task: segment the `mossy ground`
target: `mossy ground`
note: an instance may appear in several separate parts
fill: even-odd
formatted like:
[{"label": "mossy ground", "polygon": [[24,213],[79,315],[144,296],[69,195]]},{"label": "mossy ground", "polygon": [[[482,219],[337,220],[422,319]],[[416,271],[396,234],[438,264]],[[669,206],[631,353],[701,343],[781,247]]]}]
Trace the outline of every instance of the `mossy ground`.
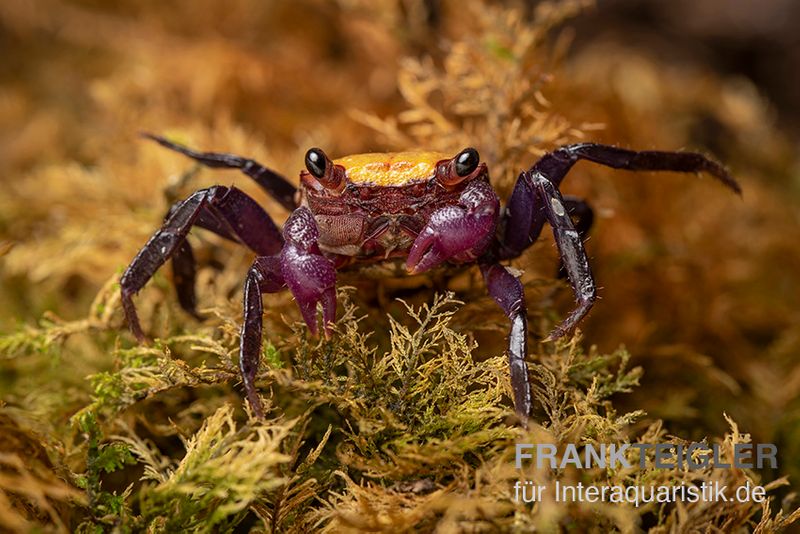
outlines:
[{"label": "mossy ground", "polygon": [[[789,141],[773,124],[770,108],[751,85],[605,42],[569,55],[569,18],[593,7],[583,2],[540,3],[535,9],[470,3],[395,1],[186,1],[162,3],[37,0],[0,3],[0,47],[13,50],[0,71],[0,153],[5,175],[0,203],[0,505],[0,529],[12,531],[437,531],[779,531],[796,519],[800,442],[800,366],[798,161]],[[308,338],[288,294],[267,298],[264,355],[259,384],[270,413],[266,423],[250,419],[240,396],[236,366],[241,285],[251,254],[197,231],[192,235],[202,265],[197,286],[206,321],[196,322],[178,309],[165,267],[136,299],[152,344],[139,346],[125,330],[118,299],[118,276],[174,201],[205,185],[235,183],[261,200],[278,222],[288,215],[240,175],[197,169],[186,160],[136,138],[138,130],[156,131],[196,147],[250,155],[294,179],[307,146],[322,146],[330,154],[420,147],[454,153],[465,146],[477,146],[504,198],[520,169],[557,144],[589,139],[638,148],[712,150],[742,182],[745,197],[737,199],[710,180],[671,174],[627,174],[579,164],[565,184],[564,191],[590,199],[599,217],[587,246],[603,295],[579,336],[559,343],[533,343],[530,365],[535,382],[536,424],[526,431],[514,425],[503,353],[506,322],[471,270],[442,287],[359,287],[340,290],[340,318],[330,342]],[[513,443],[681,442],[703,439],[729,448],[746,440],[778,444],[779,470],[515,470]],[[628,485],[713,480],[733,486],[752,480],[768,486],[770,503],[622,506],[544,501],[533,507],[513,502],[513,484],[519,479]],[[549,235],[512,265],[523,272],[534,339],[540,339],[571,306],[570,290],[554,279],[556,259]]]}]

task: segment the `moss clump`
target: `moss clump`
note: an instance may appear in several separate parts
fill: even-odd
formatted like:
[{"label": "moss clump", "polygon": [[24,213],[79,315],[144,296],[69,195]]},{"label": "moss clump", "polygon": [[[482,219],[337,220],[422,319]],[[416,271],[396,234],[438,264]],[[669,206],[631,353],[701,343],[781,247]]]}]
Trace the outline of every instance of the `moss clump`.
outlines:
[{"label": "moss clump", "polygon": [[[293,365],[263,365],[258,383],[269,399],[267,421],[252,419],[229,387],[235,380],[236,338],[184,336],[164,340],[151,347],[117,349],[115,369],[90,376],[94,389],[91,402],[73,417],[74,450],[66,456],[64,444],[47,441],[42,454],[57,459],[48,468],[62,474],[62,491],[43,493],[40,502],[9,486],[3,489],[58,526],[63,519],[52,511],[51,499],[66,498],[79,520],[78,530],[226,531],[242,527],[300,532],[319,527],[332,532],[388,530],[553,529],[557,525],[630,531],[655,520],[662,529],[758,525],[776,529],[797,519],[751,502],[712,507],[697,502],[683,507],[541,502],[535,507],[514,500],[514,483],[520,480],[611,485],[664,485],[713,481],[733,487],[762,480],[755,472],[709,468],[693,472],[655,469],[650,458],[646,469],[576,471],[514,468],[514,445],[521,442],[567,444],[686,442],[665,432],[661,421],[645,421],[643,411],[618,413],[611,399],[638,386],[642,368],[628,368],[629,354],[623,349],[610,354],[581,350],[581,338],[540,346],[533,369],[539,423],[526,430],[514,425],[504,358],[475,359],[476,342],[451,327],[461,304],[448,295],[436,297],[430,306],[407,307],[407,325],[390,316],[388,346],[383,353],[365,330],[347,291],[339,293],[345,309],[331,341],[310,340],[298,322],[278,353]],[[731,432],[717,440],[730,460],[734,444],[749,440],[729,418]],[[185,361],[173,359],[171,350],[190,345]],[[16,524],[32,519],[9,505]],[[786,481],[780,479],[765,486],[773,491]]]},{"label": "moss clump", "polygon": [[[753,87],[606,42],[570,56],[568,20],[588,7],[585,1],[543,2],[533,8],[480,2],[230,1],[221,9],[211,0],[147,6],[126,2],[103,6],[65,0],[32,0],[31,7],[0,2],[0,40],[14,45],[14,69],[0,70],[0,148],[6,177],[0,197],[0,455],[0,524],[11,531],[74,531],[435,532],[548,531],[780,531],[797,521],[797,467],[792,459],[800,449],[799,324],[792,295],[800,292],[796,185],[790,180],[798,159]],[[179,311],[164,268],[136,299],[151,345],[137,345],[125,331],[118,298],[118,276],[173,203],[199,187],[232,181],[261,200],[278,223],[287,215],[240,175],[203,171],[173,154],[133,139],[138,130],[157,131],[197,147],[247,154],[292,177],[307,146],[321,145],[332,155],[377,150],[424,148],[454,153],[466,146],[478,147],[501,196],[506,197],[519,171],[557,144],[590,139],[641,148],[712,148],[744,184],[745,201],[738,204],[717,187],[682,176],[627,175],[578,165],[564,188],[593,202],[599,218],[588,247],[603,295],[580,336],[554,344],[533,344],[529,364],[535,385],[536,423],[526,430],[514,425],[504,353],[506,321],[471,270],[434,289],[342,290],[336,333],[330,341],[310,339],[288,294],[267,296],[264,349],[258,383],[268,414],[266,421],[252,420],[239,394],[237,363],[241,284],[251,254],[199,231],[194,233],[202,323]],[[778,471],[720,470],[599,469],[515,469],[514,443],[682,443],[701,440],[719,445],[727,460],[737,442],[774,442],[781,452]],[[547,497],[534,506],[516,502],[513,485],[520,480],[623,486],[716,482],[730,486],[761,483],[768,489],[769,502],[623,505],[557,502]],[[532,340],[540,338],[571,306],[569,290],[552,278],[557,260],[547,237],[514,263],[528,295]],[[713,123],[726,143],[700,135],[705,123]]]}]

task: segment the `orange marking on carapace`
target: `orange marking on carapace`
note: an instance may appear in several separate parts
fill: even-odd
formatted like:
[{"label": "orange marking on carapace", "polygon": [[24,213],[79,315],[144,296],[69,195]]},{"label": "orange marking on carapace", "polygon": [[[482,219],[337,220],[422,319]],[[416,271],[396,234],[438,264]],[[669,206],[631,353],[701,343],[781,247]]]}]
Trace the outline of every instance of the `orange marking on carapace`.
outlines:
[{"label": "orange marking on carapace", "polygon": [[428,180],[435,175],[436,162],[450,158],[446,154],[435,152],[398,152],[396,153],[370,153],[347,156],[334,160],[335,164],[342,165],[346,170],[346,176],[350,183],[361,185],[392,186],[402,186],[417,182]]}]

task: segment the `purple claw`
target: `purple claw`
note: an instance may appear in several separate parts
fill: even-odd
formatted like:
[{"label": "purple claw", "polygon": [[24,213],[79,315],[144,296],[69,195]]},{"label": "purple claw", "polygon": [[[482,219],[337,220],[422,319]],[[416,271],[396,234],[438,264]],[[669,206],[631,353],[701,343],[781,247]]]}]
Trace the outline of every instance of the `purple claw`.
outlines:
[{"label": "purple claw", "polygon": [[449,258],[470,248],[474,240],[474,235],[469,232],[470,221],[465,209],[454,206],[447,206],[433,213],[428,223],[416,239],[408,255],[406,265],[410,273],[415,274],[423,272],[439,265]]},{"label": "purple claw", "polygon": [[499,204],[499,200],[489,184],[483,180],[471,182],[460,197],[460,205],[444,207],[432,213],[427,224],[417,237],[407,257],[406,266],[410,274],[418,274],[436,267],[446,261],[451,261],[459,263],[473,261],[486,251],[494,235]]},{"label": "purple claw", "polygon": [[336,299],[335,288],[336,276],[334,263],[322,254],[317,243],[319,232],[311,212],[304,206],[294,212],[283,227],[285,245],[280,254],[281,268],[287,285],[294,296],[303,317],[311,333],[316,336],[318,332],[317,313],[317,304],[322,303],[324,332],[327,339],[331,336],[336,310]]}]

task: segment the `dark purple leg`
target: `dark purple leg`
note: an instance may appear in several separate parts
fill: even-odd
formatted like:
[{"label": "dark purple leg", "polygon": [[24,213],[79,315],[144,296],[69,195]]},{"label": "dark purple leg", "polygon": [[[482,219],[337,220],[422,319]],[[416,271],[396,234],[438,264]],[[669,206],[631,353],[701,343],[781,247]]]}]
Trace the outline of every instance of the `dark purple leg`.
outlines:
[{"label": "dark purple leg", "polygon": [[[280,232],[266,213],[254,200],[236,188],[230,188],[237,194],[230,194],[218,203],[209,204],[202,209],[194,222],[194,226],[208,230],[226,239],[246,246],[260,255],[275,253],[274,242],[276,238],[280,241]],[[172,258],[173,280],[180,304],[187,312],[201,320],[200,314],[195,310],[195,264],[191,244],[185,239],[183,243],[175,252]],[[170,213],[181,204],[177,203],[170,211]]]},{"label": "dark purple leg", "polygon": [[556,186],[541,174],[529,176],[539,205],[544,207],[545,216],[552,228],[555,242],[557,246],[562,263],[573,289],[577,303],[576,309],[549,334],[548,340],[559,338],[573,330],[583,317],[588,313],[596,299],[596,288],[581,235],[575,228],[564,204],[564,200]]},{"label": "dark purple leg", "polygon": [[[580,236],[581,240],[585,242],[594,220],[594,212],[590,205],[582,199],[568,195],[564,195],[563,198],[565,207],[574,224],[576,230]],[[567,279],[567,273],[563,261],[559,260],[559,266],[557,274],[557,278],[562,279]]]},{"label": "dark purple leg", "polygon": [[289,211],[296,209],[297,205],[295,199],[296,188],[282,176],[253,160],[232,154],[195,151],[184,146],[170,141],[160,136],[148,133],[142,133],[144,137],[155,141],[165,147],[185,155],[206,166],[214,168],[233,168],[238,169],[253,179],[278,202]]},{"label": "dark purple leg", "polygon": [[693,153],[650,151],[639,152],[593,143],[584,143],[562,147],[544,156],[528,171],[522,173],[516,183],[502,220],[503,234],[497,255],[499,259],[510,259],[518,256],[538,238],[546,220],[551,225],[564,268],[576,295],[577,307],[550,335],[549,340],[561,337],[572,330],[588,312],[596,298],[596,289],[580,233],[569,217],[568,206],[557,187],[574,164],[583,159],[618,169],[635,170],[690,172],[707,172],[737,193],[742,193],[739,185],[721,165],[699,154]]},{"label": "dark purple leg", "polygon": [[182,244],[176,249],[171,259],[173,274],[173,282],[178,300],[182,308],[198,320],[204,319],[199,313],[196,308],[195,279],[196,281],[196,264],[192,248],[188,240],[184,240]]},{"label": "dark purple leg", "polygon": [[317,304],[321,302],[323,311],[323,328],[327,338],[331,333],[331,326],[335,319],[336,307],[336,296],[335,292],[336,274],[334,262],[324,256],[321,252],[318,245],[319,232],[314,218],[309,209],[304,206],[294,211],[284,225],[283,234],[286,243],[280,254],[281,269],[286,283],[293,295],[304,319],[312,334],[316,335],[318,331],[317,318]]},{"label": "dark purple leg", "polygon": [[[564,335],[572,330],[588,312],[596,299],[596,289],[581,235],[576,229],[567,211],[564,200],[557,187],[541,173],[525,172],[520,178],[514,192],[521,188],[530,191],[529,205],[538,207],[536,211],[537,215],[548,221],[552,229],[563,267],[571,284],[576,297],[577,307],[567,318],[550,333],[548,340],[555,339]],[[516,229],[516,220],[507,222]]]},{"label": "dark purple leg", "polygon": [[542,157],[528,172],[520,175],[507,206],[504,216],[504,233],[500,254],[501,260],[517,257],[538,238],[546,218],[541,208],[536,206],[531,182],[522,178],[527,174],[531,176],[542,175],[557,188],[568,172],[576,162],[582,159],[617,169],[640,171],[706,172],[740,195],[742,189],[720,164],[700,154],[685,152],[642,151],[638,152],[594,143],[581,143],[562,147]]},{"label": "dark purple leg", "polygon": [[[173,275],[172,281],[175,288],[178,300],[182,308],[198,320],[204,319],[196,309],[195,283],[196,279],[196,264],[192,247],[188,240],[184,240],[182,244],[176,249],[171,259]],[[236,236],[231,234],[224,223],[219,220],[205,207],[194,221],[194,226],[206,229],[222,237],[235,242],[240,243]],[[173,212],[180,207],[183,201],[179,201],[172,206],[164,220],[167,221]]]},{"label": "dark purple leg", "polygon": [[248,273],[244,286],[243,301],[243,313],[244,317],[241,330],[239,363],[246,395],[255,416],[263,419],[263,408],[255,384],[261,354],[263,305],[262,294],[278,292],[286,287],[285,281],[281,272],[280,258],[276,255],[257,257]]},{"label": "dark purple leg", "polygon": [[468,185],[460,196],[459,205],[444,207],[432,213],[427,224],[418,235],[408,255],[406,262],[407,269],[413,274],[422,273],[447,261],[458,263],[472,262],[483,254],[490,244],[495,235],[499,205],[499,201],[492,187],[485,180],[475,180]]},{"label": "dark purple leg", "polygon": [[[238,189],[215,186],[194,193],[171,211],[163,225],[143,247],[125,271],[120,281],[122,305],[131,331],[141,342],[144,338],[132,298],[146,283],[166,260],[178,253],[179,259],[177,272],[193,282],[193,262],[190,258],[191,252],[183,248],[189,229],[200,220],[212,220],[223,229],[223,235],[231,235],[261,255],[271,255],[279,253],[283,242],[278,228],[256,202]],[[186,292],[187,282],[182,282],[178,292]],[[193,290],[191,298],[186,294],[182,297],[189,305],[193,299]]]},{"label": "dark purple leg", "polygon": [[509,337],[508,358],[515,410],[523,425],[527,427],[527,422],[532,406],[531,391],[526,360],[528,353],[528,332],[526,311],[523,288],[519,280],[500,264],[481,264],[481,271],[489,293],[500,306],[512,322]]}]

